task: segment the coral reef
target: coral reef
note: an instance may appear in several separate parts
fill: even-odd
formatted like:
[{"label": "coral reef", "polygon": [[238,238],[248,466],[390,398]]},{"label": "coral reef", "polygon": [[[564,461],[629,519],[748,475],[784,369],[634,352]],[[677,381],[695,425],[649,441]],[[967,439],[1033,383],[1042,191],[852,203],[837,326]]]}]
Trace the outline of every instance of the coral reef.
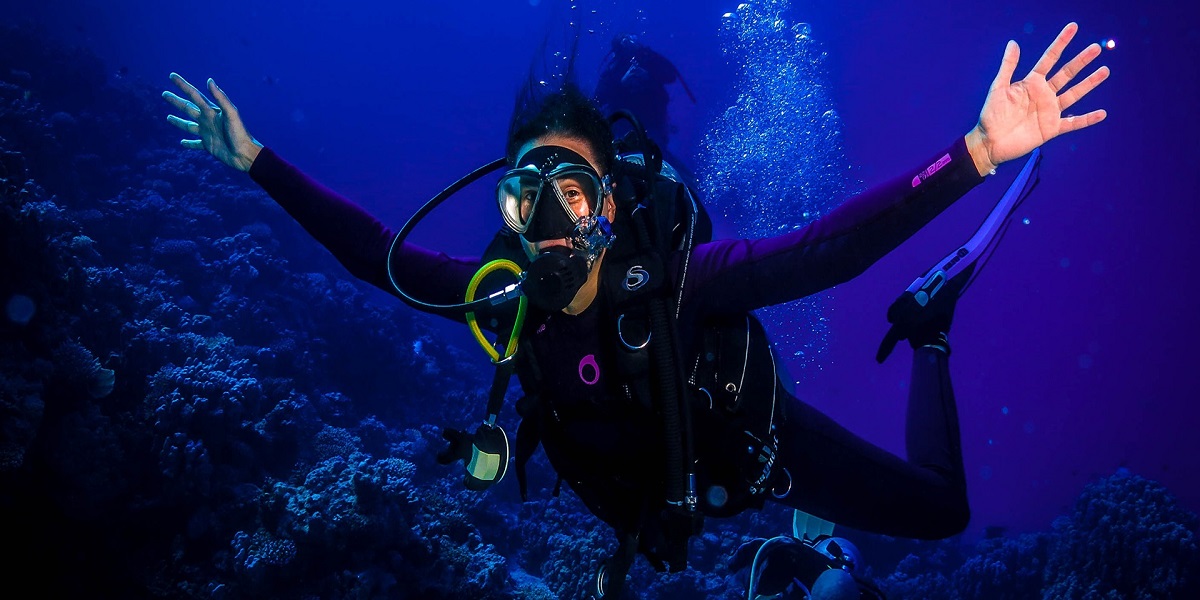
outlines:
[{"label": "coral reef", "polygon": [[1070,516],[1061,517],[1053,524],[1056,534],[1047,568],[1045,596],[1056,598],[1120,597],[1125,598],[1175,598],[1196,597],[1200,592],[1200,550],[1197,537],[1198,516],[1182,508],[1168,490],[1158,483],[1132,474],[1123,469],[1114,474],[1086,486]]},{"label": "coral reef", "polygon": [[1197,543],[1198,516],[1180,507],[1172,495],[1160,484],[1120,469],[1113,475],[1088,483],[1077,501],[1073,513],[1056,520],[1052,531],[993,537],[982,540],[970,552],[948,560],[944,550],[908,555],[892,572],[879,581],[889,599],[920,598],[1011,600],[1027,598],[1081,599],[1090,598],[1189,598],[1197,596],[1200,550]]},{"label": "coral reef", "polygon": [[969,558],[953,573],[953,585],[958,598],[985,598],[999,600],[1015,600],[1038,597],[1043,589],[1050,537],[1044,533],[1031,533],[1012,538],[992,538],[981,541],[975,549],[977,554]]},{"label": "coral reef", "polygon": [[955,597],[951,589],[950,581],[945,572],[945,552],[935,551],[928,554],[910,554],[897,565],[894,572],[881,580],[880,586],[891,600],[951,600]]}]

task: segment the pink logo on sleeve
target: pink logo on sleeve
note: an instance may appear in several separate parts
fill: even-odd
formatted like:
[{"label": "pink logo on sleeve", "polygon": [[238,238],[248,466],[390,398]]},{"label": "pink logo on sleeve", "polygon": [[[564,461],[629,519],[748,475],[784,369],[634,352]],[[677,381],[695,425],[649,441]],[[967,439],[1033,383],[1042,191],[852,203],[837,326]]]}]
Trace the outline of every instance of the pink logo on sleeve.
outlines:
[{"label": "pink logo on sleeve", "polygon": [[926,169],[912,179],[912,187],[916,187],[922,182],[926,180],[946,165],[951,162],[951,158],[949,154],[946,154]]}]

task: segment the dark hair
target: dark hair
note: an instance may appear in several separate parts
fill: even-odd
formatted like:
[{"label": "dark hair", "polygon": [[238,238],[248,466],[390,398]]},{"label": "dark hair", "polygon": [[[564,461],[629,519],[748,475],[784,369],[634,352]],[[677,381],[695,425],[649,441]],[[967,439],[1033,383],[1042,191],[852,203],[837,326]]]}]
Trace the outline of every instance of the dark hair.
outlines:
[{"label": "dark hair", "polygon": [[547,84],[531,79],[519,93],[510,123],[506,153],[506,157],[510,165],[515,163],[520,148],[529,141],[548,134],[562,134],[581,138],[588,144],[599,162],[599,167],[606,173],[611,173],[615,156],[612,127],[599,107],[568,78],[556,91],[545,92]]}]

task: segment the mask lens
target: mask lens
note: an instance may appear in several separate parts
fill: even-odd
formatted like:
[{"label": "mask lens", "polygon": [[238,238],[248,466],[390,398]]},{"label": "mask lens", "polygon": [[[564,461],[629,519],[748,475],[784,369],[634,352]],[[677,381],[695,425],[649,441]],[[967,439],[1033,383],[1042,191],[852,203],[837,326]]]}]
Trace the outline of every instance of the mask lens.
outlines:
[{"label": "mask lens", "polygon": [[506,174],[498,184],[497,195],[500,209],[506,223],[514,232],[522,233],[527,230],[535,212],[542,188],[543,180],[539,174],[535,172],[517,170]]},{"label": "mask lens", "polygon": [[589,174],[580,172],[568,173],[554,177],[553,182],[565,210],[576,217],[593,216],[598,207],[599,186],[595,178]]},{"label": "mask lens", "polygon": [[550,178],[557,196],[563,209],[570,217],[572,221],[584,216],[595,216],[599,209],[599,204],[602,191],[601,184],[595,173],[590,167],[574,165],[561,167],[550,174]]}]

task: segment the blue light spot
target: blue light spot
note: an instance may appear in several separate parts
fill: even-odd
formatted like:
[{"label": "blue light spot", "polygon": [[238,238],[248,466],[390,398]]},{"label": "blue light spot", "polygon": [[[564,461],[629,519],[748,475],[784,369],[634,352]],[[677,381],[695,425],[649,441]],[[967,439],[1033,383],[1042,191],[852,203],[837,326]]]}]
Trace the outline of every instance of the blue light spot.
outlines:
[{"label": "blue light spot", "polygon": [[32,318],[36,312],[36,305],[30,297],[20,294],[15,294],[9,300],[6,306],[6,313],[9,320],[16,324],[23,325],[27,324]]},{"label": "blue light spot", "polygon": [[1001,408],[1001,411],[1003,415],[1008,415],[1009,413],[1009,408],[1006,406],[1005,406]]},{"label": "blue light spot", "polygon": [[1025,34],[1033,34],[1035,27],[1032,22],[1028,22],[1024,25],[1023,30]]},{"label": "blue light spot", "polygon": [[989,466],[983,466],[980,471],[980,475],[982,479],[986,480],[990,480],[993,474],[993,469]]},{"label": "blue light spot", "polygon": [[1090,355],[1086,354],[1079,355],[1078,362],[1080,369],[1089,369],[1093,363],[1093,359]]},{"label": "blue light spot", "polygon": [[1065,258],[1060,259],[1059,263],[1060,267],[1065,269],[1070,267],[1070,262],[1069,258],[1063,257]]},{"label": "blue light spot", "polygon": [[1031,422],[1026,422],[1023,427],[1026,434],[1030,434],[1034,433],[1035,429],[1035,425]]}]

